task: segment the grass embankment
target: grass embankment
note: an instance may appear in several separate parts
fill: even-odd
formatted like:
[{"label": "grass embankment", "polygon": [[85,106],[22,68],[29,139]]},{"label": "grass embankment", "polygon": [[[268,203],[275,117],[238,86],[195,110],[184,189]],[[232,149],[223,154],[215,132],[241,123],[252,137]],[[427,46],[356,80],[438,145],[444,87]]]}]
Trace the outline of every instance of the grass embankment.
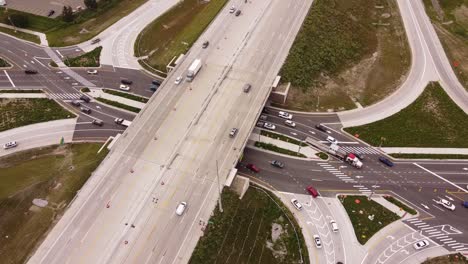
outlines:
[{"label": "grass embankment", "polygon": [[15,37],[21,39],[32,42],[38,44],[40,44],[40,39],[38,36],[31,34],[19,31],[15,31],[15,30],[3,27],[0,26],[0,32],[2,32]]},{"label": "grass embankment", "polygon": [[340,199],[350,218],[356,235],[359,242],[363,245],[377,232],[389,224],[399,219],[398,215],[392,212],[373,200],[368,200],[367,196],[340,196]]},{"label": "grass embankment", "polygon": [[0,90],[0,93],[43,93],[43,91],[38,89],[30,90],[26,90],[20,89],[14,90],[8,89],[10,90]]},{"label": "grass embankment", "polygon": [[402,210],[403,210],[412,215],[416,215],[417,213],[417,211],[403,203],[397,199],[391,196],[384,196],[385,199],[390,202],[394,204],[400,208]]},{"label": "grass embankment", "polygon": [[428,85],[418,99],[407,107],[394,115],[374,123],[362,126],[345,128],[346,131],[353,135],[358,134],[360,139],[364,140],[374,146],[395,147],[439,147],[468,148],[468,142],[466,136],[468,133],[468,117],[450,98],[440,86],[439,83],[432,82]]},{"label": "grass embankment", "polygon": [[73,67],[99,67],[100,65],[100,54],[102,50],[102,46],[98,46],[100,47],[97,47],[91,51],[73,58],[65,58],[64,62],[66,66]]},{"label": "grass embankment", "polygon": [[3,67],[11,67],[11,64],[6,60],[0,57],[0,68]]},{"label": "grass embankment", "polygon": [[131,106],[123,104],[119,102],[114,101],[99,97],[98,97],[94,99],[96,99],[96,100],[115,107],[120,108],[131,111],[132,112],[139,113],[141,109]]},{"label": "grass embankment", "polygon": [[118,91],[107,89],[103,89],[103,92],[118,96],[126,98],[132,100],[144,103],[147,103],[149,99],[139,96],[131,94]]},{"label": "grass embankment", "polygon": [[[213,0],[209,1],[189,0],[182,1],[167,12],[155,20],[142,31],[135,42],[135,53],[137,57],[148,56],[150,57],[139,62],[144,66],[150,65],[153,68],[159,71],[166,72],[166,67],[173,58],[187,52],[200,35],[219,12],[228,0]],[[157,41],[154,40],[157,35]]]},{"label": "grass embankment", "polygon": [[[2,263],[24,263],[28,256],[47,231],[58,219],[66,207],[107,153],[107,148],[97,155],[100,144],[87,144],[64,145],[26,151],[0,158],[0,168],[2,172],[0,176],[0,252],[2,256]],[[32,205],[32,200],[36,198],[46,199],[49,203],[47,207],[41,208]]]},{"label": "grass embankment", "polygon": [[[468,89],[468,36],[468,2],[465,0],[424,0],[426,11],[433,23],[435,29],[442,43],[453,69],[462,85],[467,89]],[[439,5],[434,6],[432,2],[439,3]]]},{"label": "grass embankment", "polygon": [[46,33],[48,41],[50,46],[67,46],[77,44],[92,38],[122,18],[129,14],[138,7],[148,0],[107,0],[105,1],[98,1],[98,8],[95,10],[87,9],[75,14],[75,18],[73,22],[67,23],[62,21],[60,16],[55,19],[44,17],[9,9],[6,13],[4,8],[0,8],[0,21],[7,22],[8,18],[8,14],[19,13],[28,17],[29,25],[25,28],[32,30]]},{"label": "grass embankment", "polygon": [[457,254],[453,254],[442,256],[431,258],[430,258],[422,263],[420,264],[468,264],[468,260],[467,257],[466,257],[460,253],[455,253]]},{"label": "grass embankment", "polygon": [[287,142],[293,144],[300,146],[299,145],[303,147],[308,146],[306,143],[300,141],[284,135],[275,133],[273,132],[262,130],[261,131],[261,135],[264,136],[279,140]]},{"label": "grass embankment", "polygon": [[291,82],[292,85],[285,105],[276,105],[296,110],[311,111],[339,110],[355,108],[354,99],[358,101],[363,105],[368,105],[379,101],[396,89],[410,65],[410,52],[396,1],[372,0],[316,0],[313,4],[281,70],[282,82]]},{"label": "grass embankment", "polygon": [[69,112],[63,108],[53,100],[45,98],[25,99],[0,99],[0,131],[3,131],[36,123],[69,118],[75,118],[74,114]]},{"label": "grass embankment", "polygon": [[323,152],[319,152],[315,154],[317,155],[315,156],[317,156],[322,159],[325,160],[329,159],[328,158],[328,154],[327,154]]},{"label": "grass embankment", "polygon": [[395,158],[408,159],[468,159],[468,155],[448,154],[411,154],[399,153],[396,153],[392,154],[388,154],[391,156]]},{"label": "grass embankment", "polygon": [[[225,189],[222,194],[224,212],[222,213],[216,208],[206,227],[205,235],[200,238],[189,262],[191,264],[226,263],[224,264],[245,263],[271,264],[280,263],[301,263],[301,254],[303,263],[309,263],[308,253],[301,230],[290,211],[274,196],[261,189],[250,187],[247,191],[242,200],[231,190]],[[279,236],[271,236],[274,232]]]},{"label": "grass embankment", "polygon": [[255,147],[256,147],[271,151],[287,155],[292,156],[304,158],[306,158],[306,156],[300,153],[286,149],[278,147],[275,145],[269,143],[259,142],[255,142]]}]

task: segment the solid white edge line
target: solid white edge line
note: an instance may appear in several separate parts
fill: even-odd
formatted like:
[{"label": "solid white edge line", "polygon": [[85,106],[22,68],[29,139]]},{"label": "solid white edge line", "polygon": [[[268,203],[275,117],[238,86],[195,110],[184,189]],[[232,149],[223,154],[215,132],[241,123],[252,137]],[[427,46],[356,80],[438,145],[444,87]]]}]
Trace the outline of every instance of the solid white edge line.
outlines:
[{"label": "solid white edge line", "polygon": [[10,82],[14,88],[16,87],[12,80],[8,74],[6,70],[4,70],[4,72]]}]

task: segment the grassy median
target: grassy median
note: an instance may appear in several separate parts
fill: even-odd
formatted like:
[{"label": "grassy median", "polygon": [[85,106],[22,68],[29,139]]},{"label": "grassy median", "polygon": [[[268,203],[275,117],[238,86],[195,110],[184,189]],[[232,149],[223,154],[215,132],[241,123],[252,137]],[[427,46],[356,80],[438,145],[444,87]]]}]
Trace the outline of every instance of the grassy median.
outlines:
[{"label": "grassy median", "polygon": [[412,215],[416,215],[417,213],[417,211],[403,203],[399,200],[395,198],[392,196],[384,196],[384,200],[385,199],[390,202],[394,204],[400,208],[402,210],[403,210]]},{"label": "grassy median", "polygon": [[296,139],[280,134],[264,130],[261,130],[261,135],[264,136],[279,140],[287,142],[296,145],[300,146],[299,145],[303,147],[308,146],[307,144]]},{"label": "grassy median", "polygon": [[20,14],[28,17],[29,23],[26,29],[42,32],[46,34],[50,46],[67,46],[77,44],[92,38],[116,22],[129,14],[148,0],[107,0],[105,1],[98,1],[98,7],[96,10],[86,9],[75,14],[74,21],[69,23],[63,22],[60,16],[54,19],[35,15],[10,9],[6,13],[5,8],[0,8],[0,21],[4,23],[8,23],[8,15],[13,13]]},{"label": "grassy median", "polygon": [[131,106],[115,101],[99,97],[98,97],[94,99],[108,105],[123,109],[133,112],[138,113],[142,110],[138,108]]},{"label": "grassy median", "polygon": [[[286,155],[297,157],[306,158],[306,156],[301,153],[287,149],[282,148],[277,146],[273,144],[261,142],[256,141],[258,142],[255,142],[255,147],[275,152]],[[299,151],[299,147],[298,145],[298,149]]]},{"label": "grassy median", "polygon": [[100,65],[100,55],[102,50],[102,46],[98,46],[100,47],[97,47],[91,51],[83,54],[76,57],[70,58],[65,58],[64,63],[66,66],[71,67],[99,67]]},{"label": "grassy median", "polygon": [[372,0],[315,0],[296,38],[288,56],[281,70],[282,82],[291,82],[292,85],[285,105],[277,105],[296,110],[311,111],[341,110],[355,108],[354,99],[363,105],[370,105],[384,98],[397,88],[410,65],[410,51],[396,1]]},{"label": "grassy median", "polygon": [[142,61],[142,65],[146,64],[159,71],[166,72],[166,65],[175,57],[187,52],[192,45],[220,11],[228,0],[212,0],[208,1],[190,0],[181,1],[181,2],[147,26],[139,35],[135,44],[135,53],[137,57],[148,56],[148,58]]},{"label": "grassy median", "polygon": [[353,135],[358,134],[359,138],[369,143],[374,146],[391,147],[411,147],[468,148],[468,141],[465,135],[468,135],[468,117],[450,98],[441,87],[439,83],[434,82],[429,84],[415,102],[399,112],[385,119],[364,126],[344,128],[346,131]]},{"label": "grassy median", "polygon": [[[128,93],[118,91],[109,89],[103,89],[103,92],[118,96],[132,100],[144,103],[147,103],[149,99],[143,97]],[[84,93],[83,89],[82,90]]]},{"label": "grassy median", "polygon": [[[96,153],[102,145],[94,143],[92,144],[77,144],[56,146],[26,151],[0,158],[0,218],[0,252],[2,256],[2,263],[24,263],[28,256],[43,238],[48,229],[60,218],[66,207],[91,174],[107,154],[107,148],[99,154]],[[47,207],[41,208],[34,206],[31,201],[36,198],[46,199],[49,203]]]},{"label": "grassy median", "polygon": [[420,264],[468,264],[468,259],[464,255],[460,253],[455,253],[457,254],[452,254],[430,258]]},{"label": "grassy median", "polygon": [[[11,65],[7,60],[0,57],[0,68],[3,67],[11,67]],[[0,91],[1,93],[1,89]]]},{"label": "grassy median", "polygon": [[38,44],[40,44],[40,38],[37,36],[36,35],[23,32],[19,31],[15,31],[15,30],[3,27],[0,26],[0,32],[13,36],[17,38],[32,42]]},{"label": "grassy median", "polygon": [[54,100],[45,98],[37,98],[33,99],[0,99],[0,131],[2,131],[37,123],[62,119],[72,118],[76,117],[73,113],[69,112],[63,108],[57,103]]},{"label": "grassy median", "polygon": [[399,219],[399,216],[392,212],[373,200],[369,200],[366,196],[351,196],[343,195],[339,197],[350,218],[355,233],[359,242],[363,245],[377,232],[389,224]]},{"label": "grassy median", "polygon": [[205,234],[200,238],[189,262],[191,264],[226,263],[224,264],[245,263],[272,264],[279,263],[302,263],[309,263],[309,259],[303,236],[298,225],[290,211],[276,197],[262,189],[250,187],[247,191],[242,200],[231,190],[225,189],[222,194],[224,212],[222,213],[216,208],[212,216],[207,223]]}]

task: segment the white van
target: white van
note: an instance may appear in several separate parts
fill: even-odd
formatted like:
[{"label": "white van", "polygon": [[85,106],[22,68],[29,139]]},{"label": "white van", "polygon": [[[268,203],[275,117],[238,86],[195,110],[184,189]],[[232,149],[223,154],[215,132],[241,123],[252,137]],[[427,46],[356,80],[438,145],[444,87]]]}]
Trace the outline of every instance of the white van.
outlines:
[{"label": "white van", "polygon": [[339,228],[338,230],[338,226],[337,223],[333,220],[330,221],[331,227],[333,232],[338,232]]},{"label": "white van", "polygon": [[186,202],[182,202],[177,206],[176,210],[176,214],[180,216],[183,214],[187,206],[187,203]]},{"label": "white van", "polygon": [[328,136],[326,140],[330,143],[333,144],[338,144],[338,141],[334,138],[330,136]]}]

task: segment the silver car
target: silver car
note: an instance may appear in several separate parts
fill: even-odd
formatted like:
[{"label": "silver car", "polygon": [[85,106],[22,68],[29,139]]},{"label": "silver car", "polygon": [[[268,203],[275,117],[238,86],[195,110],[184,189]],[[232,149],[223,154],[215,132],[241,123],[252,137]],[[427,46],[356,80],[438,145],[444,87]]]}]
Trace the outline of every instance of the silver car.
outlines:
[{"label": "silver car", "polygon": [[273,124],[265,122],[264,124],[264,128],[272,130],[275,130],[276,128],[277,127]]}]

